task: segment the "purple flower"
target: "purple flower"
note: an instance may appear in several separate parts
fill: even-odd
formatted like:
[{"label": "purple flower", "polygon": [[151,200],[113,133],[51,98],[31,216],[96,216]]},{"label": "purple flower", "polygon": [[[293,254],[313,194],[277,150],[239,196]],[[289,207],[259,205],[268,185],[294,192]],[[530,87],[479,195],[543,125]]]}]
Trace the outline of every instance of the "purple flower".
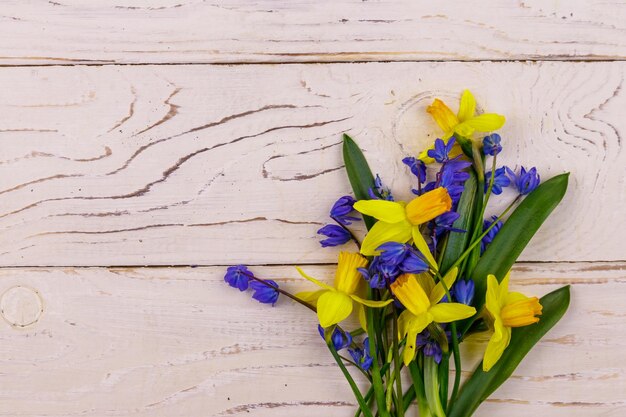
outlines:
[{"label": "purple flower", "polygon": [[488,136],[484,137],[483,142],[483,154],[488,155],[494,156],[498,154],[502,151],[502,147],[500,143],[501,139],[500,135],[495,133]]},{"label": "purple flower", "polygon": [[441,163],[448,161],[449,154],[455,142],[455,138],[450,138],[446,144],[443,140],[438,138],[435,141],[433,149],[428,150],[427,155],[435,160],[436,162]]},{"label": "purple flower", "polygon": [[457,302],[467,305],[471,305],[474,296],[475,288],[474,281],[470,280],[459,279],[454,285],[451,291],[452,295]]},{"label": "purple flower", "polygon": [[389,189],[384,186],[381,179],[377,173],[375,180],[375,190],[371,188],[367,191],[371,199],[383,199],[381,200],[395,201]]},{"label": "purple flower", "polygon": [[228,283],[232,288],[237,288],[241,291],[245,291],[249,285],[249,275],[253,275],[248,269],[245,265],[236,265],[236,266],[227,267],[227,271],[224,277],[224,281]]},{"label": "purple flower", "polygon": [[396,242],[386,242],[378,247],[376,250],[382,252],[379,256],[382,262],[386,264],[394,264],[396,265],[402,262],[402,261],[406,256],[409,249],[408,245]]},{"label": "purple flower", "polygon": [[340,226],[332,224],[328,224],[318,230],[317,234],[323,235],[327,237],[326,239],[320,241],[321,247],[332,247],[342,245],[348,242],[351,238],[350,233]]},{"label": "purple flower", "polygon": [[[485,251],[487,247],[493,240],[503,225],[502,221],[498,221],[496,225],[485,235],[481,241],[481,255]],[[496,216],[492,216],[492,221],[484,220],[483,225],[483,232],[489,228],[497,218]]]},{"label": "purple flower", "polygon": [[414,157],[406,157],[401,161],[409,167],[411,171],[417,178],[420,184],[426,182],[426,166],[424,162]]},{"label": "purple flower", "polygon": [[[492,193],[495,195],[500,195],[505,187],[509,186],[511,182],[509,177],[507,175],[506,171],[508,168],[504,166],[503,167],[496,169],[494,173],[494,177],[492,189]],[[485,193],[487,192],[491,179],[492,171],[485,173]]]},{"label": "purple flower", "polygon": [[427,271],[429,269],[428,265],[419,253],[411,248],[410,248],[405,257],[399,265],[400,270],[405,273],[409,273],[416,274]]},{"label": "purple flower", "polygon": [[330,217],[340,223],[344,225],[351,225],[351,221],[359,221],[360,219],[356,217],[348,216],[354,211],[353,206],[356,201],[353,197],[349,196],[342,196],[336,201],[330,211]]},{"label": "purple flower", "polygon": [[[335,327],[331,337],[332,342],[335,349],[337,351],[344,349],[352,344],[352,337],[350,333],[342,331],[339,327]],[[325,331],[322,326],[318,325],[318,330],[321,336],[325,341]]]},{"label": "purple flower", "polygon": [[436,341],[430,337],[430,333],[428,331],[424,331],[417,335],[416,342],[416,349],[423,348],[423,352],[425,356],[433,357],[436,363],[439,364],[442,358],[442,349]]},{"label": "purple flower", "polygon": [[369,347],[369,338],[365,338],[363,344],[363,348],[358,347],[354,349],[348,347],[348,351],[352,357],[354,361],[362,370],[367,371],[371,368],[374,359],[370,356]]},{"label": "purple flower", "polygon": [[273,288],[263,283],[258,281],[253,280],[249,282],[249,286],[254,292],[252,298],[260,302],[261,303],[274,305],[278,299],[280,293],[277,291],[278,285],[275,281],[271,280],[263,280],[275,288]]},{"label": "purple flower", "polygon": [[507,167],[507,172],[516,186],[518,190],[521,195],[526,195],[535,190],[539,186],[540,182],[540,177],[535,167],[534,167],[527,171],[522,165],[519,175],[516,175],[515,172],[508,168]]}]

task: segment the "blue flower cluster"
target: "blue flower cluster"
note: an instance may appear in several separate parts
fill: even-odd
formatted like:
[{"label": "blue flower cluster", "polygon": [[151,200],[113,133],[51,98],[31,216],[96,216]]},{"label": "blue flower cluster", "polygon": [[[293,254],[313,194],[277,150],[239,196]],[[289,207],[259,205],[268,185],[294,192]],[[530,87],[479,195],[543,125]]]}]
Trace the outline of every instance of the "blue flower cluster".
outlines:
[{"label": "blue flower cluster", "polygon": [[377,173],[374,184],[375,185],[374,189],[370,188],[368,192],[371,199],[379,199],[391,201],[395,201],[391,193],[390,189],[383,185],[382,181],[379,175]]},{"label": "blue flower cluster", "polygon": [[382,289],[393,283],[400,274],[405,273],[420,273],[428,270],[428,266],[421,256],[421,254],[410,245],[394,242],[386,242],[376,249],[382,253],[378,256],[374,257],[368,268],[357,268],[372,288]]},{"label": "blue flower cluster", "polygon": [[[521,167],[519,175],[507,166],[503,166],[495,170],[494,175],[494,181],[492,189],[492,193],[496,195],[502,194],[503,188],[514,185],[520,195],[526,195],[535,190],[540,185],[540,177],[535,166],[527,171],[525,167]],[[487,191],[492,173],[490,171],[485,174],[485,193]]]},{"label": "blue flower cluster", "polygon": [[[481,241],[481,255],[485,251],[487,247],[493,240],[503,225],[502,221],[498,221],[492,229],[485,235]],[[483,232],[487,230],[496,220],[497,218],[496,216],[492,216],[492,220],[484,220],[483,225]]]},{"label": "blue flower cluster", "polygon": [[237,288],[241,291],[245,291],[249,288],[254,291],[252,298],[262,303],[274,305],[277,301],[279,296],[278,285],[274,280],[263,280],[254,276],[245,265],[235,265],[227,268],[227,271],[224,277],[224,281],[233,288]]},{"label": "blue flower cluster", "polygon": [[365,338],[363,342],[363,347],[349,348],[348,351],[355,362],[362,370],[367,371],[371,368],[373,360],[372,356],[370,356],[369,345],[369,338]]},{"label": "blue flower cluster", "polygon": [[416,176],[420,184],[426,183],[426,166],[424,162],[414,157],[406,157],[401,161],[409,167],[411,172]]},{"label": "blue flower cluster", "polygon": [[450,292],[455,301],[466,305],[471,305],[474,296],[475,290],[474,280],[458,279],[451,289]]},{"label": "blue flower cluster", "polygon": [[361,220],[357,217],[351,216],[354,210],[353,206],[356,201],[353,197],[345,195],[339,198],[333,205],[330,211],[330,217],[338,224],[329,224],[324,226],[317,231],[316,233],[327,237],[325,239],[321,240],[320,243],[322,247],[330,247],[339,246],[344,244],[351,240],[352,236],[346,228],[347,225],[351,225],[355,221]]},{"label": "blue flower cluster", "polygon": [[[331,336],[332,343],[335,350],[339,351],[351,345],[352,343],[352,336],[349,332],[345,332],[338,327],[335,327]],[[320,325],[318,325],[318,330],[321,337],[325,340],[325,332],[324,328]]]},{"label": "blue flower cluster", "polygon": [[484,155],[488,155],[495,156],[501,152],[502,150],[501,142],[501,138],[499,134],[494,133],[488,136],[484,137],[483,142],[483,151]]}]

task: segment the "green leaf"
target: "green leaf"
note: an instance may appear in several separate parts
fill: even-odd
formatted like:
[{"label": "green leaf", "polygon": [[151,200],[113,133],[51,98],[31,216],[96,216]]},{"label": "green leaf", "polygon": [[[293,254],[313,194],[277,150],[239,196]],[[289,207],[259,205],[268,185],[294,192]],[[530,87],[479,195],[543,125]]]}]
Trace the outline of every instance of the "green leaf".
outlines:
[{"label": "green leaf", "polygon": [[482,369],[482,361],[478,366],[471,377],[464,384],[457,399],[452,406],[448,417],[470,417],[481,403],[486,399],[503,383],[508,379],[522,360],[531,349],[561,318],[569,307],[570,295],[569,286],[565,286],[542,297],[540,301],[543,307],[543,314],[538,323],[524,327],[513,329],[510,344],[496,364],[486,374]]},{"label": "green leaf", "polygon": [[494,274],[498,280],[502,280],[541,225],[562,199],[567,189],[569,172],[552,178],[543,183],[534,191],[528,195],[514,211],[505,223],[476,265],[471,275],[475,285],[475,295],[474,304],[478,312],[484,303],[486,288],[487,274]]},{"label": "green leaf", "polygon": [[[375,188],[374,177],[364,156],[361,150],[351,137],[344,133],[343,138],[343,157],[345,166],[348,176],[350,182],[357,200],[366,200],[370,199],[369,190]],[[369,230],[373,226],[376,220],[368,216],[363,216],[365,224]]]},{"label": "green leaf", "polygon": [[470,177],[465,181],[464,190],[459,201],[457,211],[461,216],[454,222],[453,227],[462,230],[466,232],[450,232],[448,238],[445,250],[441,261],[440,270],[446,272],[449,270],[452,265],[460,256],[464,252],[468,245],[471,233],[473,209],[476,192],[476,176],[472,169],[469,171]]}]

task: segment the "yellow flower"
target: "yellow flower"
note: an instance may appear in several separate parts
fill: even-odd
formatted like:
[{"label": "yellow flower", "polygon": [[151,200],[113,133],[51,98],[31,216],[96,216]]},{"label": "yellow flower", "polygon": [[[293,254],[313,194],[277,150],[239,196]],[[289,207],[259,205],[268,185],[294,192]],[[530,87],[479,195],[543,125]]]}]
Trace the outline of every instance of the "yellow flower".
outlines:
[{"label": "yellow flower", "polygon": [[[399,277],[391,286],[392,292],[407,309],[399,316],[398,323],[399,337],[408,336],[403,354],[404,365],[408,365],[413,359],[415,355],[417,335],[425,329],[431,322],[446,323],[467,318],[473,316],[476,312],[475,308],[464,304],[447,302],[439,303],[445,294],[445,290],[441,282],[435,284],[432,276],[426,273],[417,275],[405,274]],[[459,270],[455,267],[443,277],[447,287],[450,288],[456,279]]]},{"label": "yellow flower", "polygon": [[535,323],[539,321],[538,315],[542,314],[542,307],[539,301],[536,297],[529,298],[520,293],[508,291],[509,275],[508,273],[499,285],[495,275],[488,275],[487,279],[486,308],[493,321],[494,332],[489,341],[484,355],[483,364],[483,371],[488,372],[500,358],[510,342],[511,336],[511,328],[526,326]]},{"label": "yellow flower", "polygon": [[[505,122],[505,117],[494,113],[490,113],[475,115],[476,101],[470,90],[465,90],[462,95],[458,112],[456,116],[445,103],[437,99],[427,108],[427,112],[431,115],[439,126],[444,132],[442,138],[446,144],[449,138],[456,134],[463,137],[470,138],[475,131],[484,132],[488,132],[496,130],[502,127]],[[433,148],[432,146],[420,154],[419,159],[427,163],[432,163],[434,160],[427,155],[428,150]],[[455,156],[461,153],[460,147],[456,143],[450,156]]]},{"label": "yellow flower", "polygon": [[321,287],[321,290],[297,293],[296,296],[306,302],[316,305],[318,318],[321,326],[326,328],[338,323],[347,318],[353,310],[353,303],[357,302],[361,324],[364,328],[364,314],[363,305],[370,307],[384,307],[394,300],[380,301],[373,301],[362,298],[357,295],[362,288],[363,278],[356,269],[367,266],[368,261],[357,253],[340,252],[335,278],[334,285],[330,286],[306,274],[300,268],[296,268],[303,277]]},{"label": "yellow flower", "polygon": [[395,202],[383,200],[361,200],[354,203],[354,208],[363,214],[371,216],[379,220],[367,234],[362,244],[361,253],[367,257],[380,254],[376,249],[383,243],[392,241],[401,243],[405,243],[412,239],[416,246],[432,265],[436,267],[436,263],[420,231],[419,226],[450,210],[452,205],[452,201],[446,189],[439,187],[415,198],[407,204],[403,202]]}]

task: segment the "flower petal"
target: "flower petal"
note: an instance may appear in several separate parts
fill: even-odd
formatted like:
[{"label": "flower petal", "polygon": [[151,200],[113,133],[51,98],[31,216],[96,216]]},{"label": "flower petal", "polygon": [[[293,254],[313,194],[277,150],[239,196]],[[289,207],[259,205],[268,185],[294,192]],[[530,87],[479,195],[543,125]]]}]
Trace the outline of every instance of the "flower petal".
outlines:
[{"label": "flower petal", "polygon": [[483,359],[483,371],[488,372],[500,358],[510,342],[511,334],[511,329],[507,328],[500,324],[500,326],[496,326],[496,330],[489,341]]},{"label": "flower petal", "polygon": [[464,125],[465,124],[478,131],[483,132],[488,132],[500,129],[504,124],[506,120],[504,116],[491,113],[486,114],[482,114],[464,121]]},{"label": "flower petal", "polygon": [[361,250],[361,254],[368,256],[380,255],[380,252],[376,250],[381,244],[388,242],[394,242],[405,243],[411,239],[411,232],[412,226],[406,221],[395,223],[388,223],[379,221],[370,229],[362,243]]},{"label": "flower petal", "polygon": [[340,322],[348,317],[352,311],[353,307],[353,300],[347,295],[338,291],[327,291],[319,297],[317,304],[317,312],[318,318],[322,327],[326,328]]},{"label": "flower petal", "polygon": [[400,222],[406,219],[405,209],[403,205],[397,202],[382,200],[359,200],[354,204],[353,208],[363,214],[368,215],[387,223],[395,223]]},{"label": "flower petal", "polygon": [[365,309],[363,305],[358,303],[357,307],[358,311],[358,319],[362,329],[366,331],[367,331],[367,321]]},{"label": "flower petal", "polygon": [[425,313],[430,308],[430,303],[427,295],[422,287],[418,282],[414,274],[402,274],[391,286],[391,290],[397,298],[413,315],[417,316]]},{"label": "flower petal", "polygon": [[474,116],[476,107],[476,101],[473,95],[469,90],[465,90],[462,95],[459,108],[458,115],[458,119],[462,122],[471,118]]},{"label": "flower petal", "polygon": [[446,188],[442,187],[438,187],[415,198],[406,205],[406,219],[414,225],[419,225],[425,223],[450,210],[452,206],[452,200]]},{"label": "flower petal", "polygon": [[[438,282],[430,293],[429,297],[431,304],[435,304],[439,303],[446,293],[444,288],[441,282]],[[458,268],[454,267],[446,273],[446,274],[443,278],[444,283],[446,284],[446,289],[450,290],[456,279],[458,274]],[[448,300],[449,302],[452,300]]]},{"label": "flower petal", "polygon": [[316,306],[317,302],[319,298],[323,293],[327,291],[328,290],[318,290],[316,291],[308,291],[296,293],[295,296],[303,301],[308,303],[314,306]]},{"label": "flower petal", "polygon": [[437,269],[437,263],[434,258],[430,251],[429,247],[419,229],[419,226],[412,226],[412,232],[413,242],[421,254],[425,257],[431,268]]},{"label": "flower petal", "polygon": [[385,301],[377,301],[364,299],[354,294],[349,296],[355,301],[363,305],[373,308],[379,308],[384,307],[393,302],[393,298]]},{"label": "flower petal", "polygon": [[356,292],[360,284],[363,280],[363,277],[357,268],[362,268],[367,266],[368,262],[365,258],[358,253],[341,251],[339,255],[334,284],[335,288],[340,291],[344,292],[348,294],[352,294]]},{"label": "flower petal", "polygon": [[427,107],[427,112],[432,116],[435,121],[444,132],[448,133],[452,131],[453,129],[459,122],[458,118],[454,114],[441,100],[435,99],[431,105]]},{"label": "flower petal", "polygon": [[297,271],[301,274],[300,275],[306,279],[327,290],[334,290],[334,288],[306,274],[301,268],[296,266]]},{"label": "flower petal", "polygon": [[426,294],[430,294],[435,286],[435,282],[431,274],[427,272],[422,272],[424,273],[416,274],[415,276],[417,280],[420,285],[424,290]]},{"label": "flower petal", "polygon": [[501,303],[499,298],[500,292],[499,284],[495,276],[490,273],[487,278],[487,288],[485,305],[488,311],[493,318],[499,317],[501,308]]},{"label": "flower petal", "polygon": [[476,313],[476,308],[459,303],[441,303],[431,307],[428,312],[432,315],[434,321],[438,323],[446,323],[471,317]]}]

